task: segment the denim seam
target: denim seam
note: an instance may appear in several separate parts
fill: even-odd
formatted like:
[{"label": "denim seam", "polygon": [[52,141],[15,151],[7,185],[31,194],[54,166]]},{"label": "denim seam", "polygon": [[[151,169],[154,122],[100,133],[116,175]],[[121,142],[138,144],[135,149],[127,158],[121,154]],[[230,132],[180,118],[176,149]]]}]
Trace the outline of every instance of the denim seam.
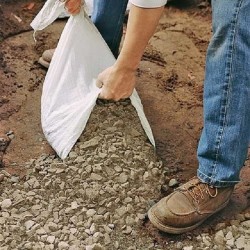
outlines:
[{"label": "denim seam", "polygon": [[[228,181],[218,180],[220,181],[216,181],[216,183],[226,184],[231,183],[239,183],[239,181],[230,181],[232,180]],[[199,170],[198,171],[199,173],[208,179],[210,179],[212,178],[206,175],[206,174]]]},{"label": "denim seam", "polygon": [[236,10],[234,16],[234,18],[231,23],[231,31],[229,43],[228,48],[227,59],[226,64],[225,85],[226,85],[224,91],[224,98],[221,109],[220,114],[220,127],[217,133],[217,138],[216,140],[217,144],[215,148],[215,160],[212,167],[213,171],[212,172],[211,179],[215,179],[216,173],[216,169],[218,161],[219,153],[225,127],[226,127],[226,123],[227,111],[229,103],[229,98],[231,79],[232,65],[233,57],[233,53],[235,45],[235,39],[237,24],[238,17],[243,0],[240,0],[236,6],[235,8]]},{"label": "denim seam", "polygon": [[[112,48],[119,38],[120,33],[119,33],[120,31],[118,30],[120,26],[119,24],[122,22],[123,22],[124,16],[124,11],[121,12],[123,13],[121,14],[119,19],[118,22],[117,28],[115,32],[116,35],[113,37],[112,44]],[[125,7],[126,9],[127,3],[129,1],[124,1],[124,5],[122,6],[122,10],[124,10]]]}]

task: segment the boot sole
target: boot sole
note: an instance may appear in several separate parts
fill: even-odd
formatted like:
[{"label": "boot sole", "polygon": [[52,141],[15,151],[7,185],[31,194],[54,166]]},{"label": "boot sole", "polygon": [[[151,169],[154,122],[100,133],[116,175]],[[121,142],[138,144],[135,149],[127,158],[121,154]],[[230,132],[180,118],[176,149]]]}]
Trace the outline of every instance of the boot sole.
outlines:
[{"label": "boot sole", "polygon": [[149,209],[148,214],[149,219],[154,226],[161,231],[172,234],[181,234],[187,232],[188,232],[194,229],[200,225],[207,219],[211,216],[218,212],[224,208],[226,207],[229,202],[229,200],[227,200],[223,205],[212,214],[209,215],[209,216],[195,224],[191,226],[183,228],[177,228],[165,225],[162,224],[154,214],[152,211],[152,209],[153,207]]},{"label": "boot sole", "polygon": [[50,63],[49,63],[46,61],[41,57],[40,57],[38,61],[38,63],[42,65],[43,67],[48,68],[49,68]]}]

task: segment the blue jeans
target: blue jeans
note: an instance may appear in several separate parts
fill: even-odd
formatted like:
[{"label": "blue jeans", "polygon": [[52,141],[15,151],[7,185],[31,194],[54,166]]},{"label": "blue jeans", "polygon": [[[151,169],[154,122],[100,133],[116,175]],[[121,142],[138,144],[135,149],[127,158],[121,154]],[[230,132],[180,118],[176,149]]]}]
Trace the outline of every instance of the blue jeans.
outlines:
[{"label": "blue jeans", "polygon": [[94,7],[91,19],[99,31],[109,47],[116,58],[117,58],[119,51],[119,47],[122,36],[123,28],[123,22],[128,0],[94,0]]},{"label": "blue jeans", "polygon": [[239,182],[239,174],[246,158],[250,136],[250,32],[250,0],[212,0],[213,20],[213,35],[207,52],[206,69],[204,89],[204,126],[198,148],[198,159],[199,161],[198,176],[201,180],[214,186],[221,187],[231,186]]}]

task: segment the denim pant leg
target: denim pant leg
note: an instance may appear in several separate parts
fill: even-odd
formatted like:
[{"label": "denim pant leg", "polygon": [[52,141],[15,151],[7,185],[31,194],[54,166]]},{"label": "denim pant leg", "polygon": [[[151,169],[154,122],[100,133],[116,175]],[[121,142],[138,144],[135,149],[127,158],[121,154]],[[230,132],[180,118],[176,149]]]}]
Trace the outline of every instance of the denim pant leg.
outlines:
[{"label": "denim pant leg", "polygon": [[209,45],[207,55],[204,94],[204,126],[198,148],[198,154],[199,166],[197,175],[201,180],[214,186],[221,187],[230,186],[236,184],[239,180],[240,171],[246,158],[250,134],[250,0],[212,0],[213,16],[213,36]]},{"label": "denim pant leg", "polygon": [[119,47],[122,36],[123,26],[123,22],[128,0],[94,0],[94,7],[91,19],[99,31],[111,50],[115,57],[117,57],[119,52]]}]

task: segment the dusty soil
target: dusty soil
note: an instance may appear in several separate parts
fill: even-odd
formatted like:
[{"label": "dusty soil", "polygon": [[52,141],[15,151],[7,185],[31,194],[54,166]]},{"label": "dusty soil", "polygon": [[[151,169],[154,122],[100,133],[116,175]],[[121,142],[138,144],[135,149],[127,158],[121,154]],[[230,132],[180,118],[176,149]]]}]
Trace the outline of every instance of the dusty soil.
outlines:
[{"label": "dusty soil", "polygon": [[[163,161],[164,167],[168,174],[182,183],[194,175],[197,167],[196,152],[197,145],[202,127],[202,95],[205,57],[206,49],[211,33],[211,12],[210,7],[199,1],[178,1],[167,7],[158,27],[145,52],[138,74],[138,84],[137,88],[143,103],[145,111],[153,130],[157,145],[156,152]],[[0,8],[0,108],[0,134],[2,138],[6,138],[6,134],[10,135],[11,141],[7,148],[2,148],[3,165],[12,174],[25,174],[23,167],[27,161],[44,153],[54,153],[47,143],[43,135],[40,124],[40,100],[42,85],[46,70],[37,63],[39,57],[45,49],[51,48],[56,46],[60,33],[64,26],[66,20],[59,20],[44,31],[37,35],[37,44],[34,43],[29,23],[40,8],[44,1],[36,0],[32,8],[29,1],[23,0],[18,2],[12,1],[2,1]],[[211,231],[214,224],[247,209],[250,203],[249,189],[250,183],[250,164],[248,160],[242,172],[242,182],[237,186],[230,206],[202,227],[203,231]],[[160,234],[146,225],[157,241],[164,242],[169,236]],[[157,199],[166,193],[162,192]]]}]

